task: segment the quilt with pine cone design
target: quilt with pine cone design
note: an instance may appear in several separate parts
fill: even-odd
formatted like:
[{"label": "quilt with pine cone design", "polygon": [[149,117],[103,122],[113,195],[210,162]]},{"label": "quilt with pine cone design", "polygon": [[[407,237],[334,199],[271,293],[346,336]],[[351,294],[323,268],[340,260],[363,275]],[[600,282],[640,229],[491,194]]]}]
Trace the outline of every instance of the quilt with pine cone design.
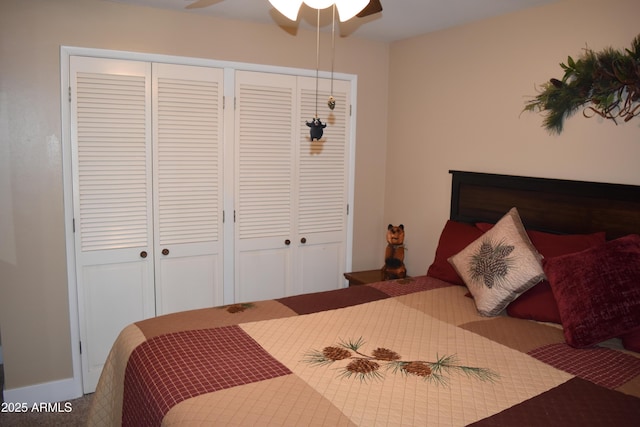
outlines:
[{"label": "quilt with pine cone design", "polygon": [[640,354],[622,350],[614,341],[581,350],[567,346],[560,326],[501,316],[481,317],[464,288],[425,275],[407,280],[382,282],[313,294],[170,314],[128,325],[114,343],[93,399],[89,425],[162,426],[215,425],[244,426],[517,426],[634,426],[640,418]]}]

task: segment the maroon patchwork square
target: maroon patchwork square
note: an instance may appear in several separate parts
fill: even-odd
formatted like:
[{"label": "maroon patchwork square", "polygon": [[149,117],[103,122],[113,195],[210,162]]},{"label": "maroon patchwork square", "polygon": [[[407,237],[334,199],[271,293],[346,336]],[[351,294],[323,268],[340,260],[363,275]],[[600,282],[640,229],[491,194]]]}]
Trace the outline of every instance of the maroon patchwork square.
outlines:
[{"label": "maroon patchwork square", "polygon": [[383,292],[392,297],[400,296],[423,291],[446,287],[454,286],[453,284],[428,276],[419,276],[417,277],[413,277],[371,284],[370,286],[375,288]]},{"label": "maroon patchwork square", "polygon": [[288,307],[297,313],[301,315],[342,308],[389,298],[388,295],[370,286],[351,286],[353,287],[315,293],[298,295],[277,299],[277,301]]},{"label": "maroon patchwork square", "polygon": [[154,337],[137,347],[130,356],[125,373],[123,412],[123,426],[160,425],[162,419],[172,406],[184,400],[206,393],[290,374],[288,369],[275,359],[239,327],[235,326],[178,332]]},{"label": "maroon patchwork square", "polygon": [[563,343],[557,343],[541,347],[527,353],[537,359],[554,367],[607,388],[614,389],[629,381],[640,374],[640,359],[614,350],[599,347],[586,349],[579,349],[573,348]]},{"label": "maroon patchwork square", "polygon": [[605,426],[626,427],[636,427],[640,418],[640,398],[602,387],[579,378],[574,378],[558,386],[494,415],[469,425],[476,427],[518,426],[535,427],[601,427]]}]

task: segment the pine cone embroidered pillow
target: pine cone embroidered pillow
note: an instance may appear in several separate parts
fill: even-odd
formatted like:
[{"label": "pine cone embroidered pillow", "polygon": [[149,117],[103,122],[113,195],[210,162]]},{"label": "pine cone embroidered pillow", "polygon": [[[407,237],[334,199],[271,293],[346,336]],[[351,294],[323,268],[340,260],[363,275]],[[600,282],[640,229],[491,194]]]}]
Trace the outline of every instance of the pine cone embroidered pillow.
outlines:
[{"label": "pine cone embroidered pillow", "polygon": [[473,296],[478,312],[485,316],[495,316],[501,313],[506,307],[511,302],[524,292],[545,278],[541,263],[542,257],[531,242],[526,232],[515,206],[497,222],[494,227],[448,260],[465,283]]}]

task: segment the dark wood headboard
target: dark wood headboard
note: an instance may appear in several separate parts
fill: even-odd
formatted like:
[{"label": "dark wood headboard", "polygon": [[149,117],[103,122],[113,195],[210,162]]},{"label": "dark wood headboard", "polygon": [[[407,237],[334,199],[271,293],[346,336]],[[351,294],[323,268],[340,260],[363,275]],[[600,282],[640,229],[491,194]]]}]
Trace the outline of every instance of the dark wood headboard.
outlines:
[{"label": "dark wood headboard", "polygon": [[511,207],[517,207],[525,227],[542,231],[567,234],[587,233],[606,231],[608,240],[630,234],[640,234],[640,186],[503,175],[458,171],[449,171],[452,175],[452,190],[450,219],[469,223],[482,222],[496,223]]}]

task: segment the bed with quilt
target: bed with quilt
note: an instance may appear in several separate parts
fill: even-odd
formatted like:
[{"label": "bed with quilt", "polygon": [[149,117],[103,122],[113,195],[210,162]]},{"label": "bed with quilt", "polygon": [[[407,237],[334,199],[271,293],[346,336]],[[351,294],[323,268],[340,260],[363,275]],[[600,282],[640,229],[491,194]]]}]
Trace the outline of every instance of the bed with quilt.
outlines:
[{"label": "bed with quilt", "polygon": [[435,258],[423,275],[318,293],[171,314],[131,324],[120,333],[110,352],[93,399],[88,425],[163,426],[215,425],[246,426],[640,426],[640,187],[452,171],[451,217],[443,226]]}]

